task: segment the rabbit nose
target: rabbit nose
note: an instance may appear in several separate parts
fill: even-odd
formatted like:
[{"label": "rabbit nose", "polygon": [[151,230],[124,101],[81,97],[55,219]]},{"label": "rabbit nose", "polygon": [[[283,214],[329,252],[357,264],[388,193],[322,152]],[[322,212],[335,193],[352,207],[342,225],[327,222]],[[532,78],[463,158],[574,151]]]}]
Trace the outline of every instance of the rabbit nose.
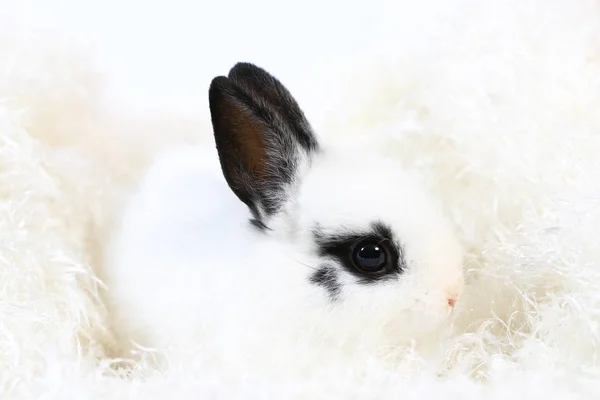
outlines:
[{"label": "rabbit nose", "polygon": [[453,293],[449,295],[448,298],[447,303],[448,301],[448,306],[452,308],[454,307],[459,297],[457,293]]},{"label": "rabbit nose", "polygon": [[449,287],[449,289],[447,293],[447,303],[449,308],[449,312],[452,312],[455,306],[459,299],[460,295],[461,294],[464,282],[461,276],[450,289]]},{"label": "rabbit nose", "polygon": [[448,294],[447,299],[448,308],[447,310],[449,316],[453,313],[454,309],[459,297],[459,295],[457,292],[453,292]]}]

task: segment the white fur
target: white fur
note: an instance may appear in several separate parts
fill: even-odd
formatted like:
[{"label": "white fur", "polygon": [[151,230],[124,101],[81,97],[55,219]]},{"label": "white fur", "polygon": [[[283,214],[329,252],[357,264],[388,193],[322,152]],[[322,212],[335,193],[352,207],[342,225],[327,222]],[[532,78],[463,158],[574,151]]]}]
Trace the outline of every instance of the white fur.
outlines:
[{"label": "white fur", "polygon": [[[598,2],[584,0],[472,0],[374,1],[368,3],[305,2],[293,10],[270,0],[272,7],[295,18],[272,18],[265,0],[249,2],[125,2],[43,1],[4,0],[0,10],[0,399],[21,399],[328,398],[477,399],[596,399],[600,380],[598,364],[600,281],[598,272],[600,212],[598,57],[600,30]],[[306,362],[310,374],[299,374],[293,363],[280,366],[278,380],[236,363],[223,371],[217,359],[201,358],[204,348],[179,362],[169,357],[169,368],[157,374],[146,360],[157,354],[146,349],[128,376],[110,367],[113,360],[103,353],[108,328],[98,256],[119,206],[123,187],[129,188],[159,150],[176,143],[207,137],[205,83],[241,57],[277,71],[331,143],[368,144],[409,170],[417,170],[445,208],[465,248],[466,284],[451,335],[439,342],[439,351],[430,355],[410,350],[386,363],[370,358]],[[4,20],[11,10],[36,2],[19,20],[29,24],[33,12],[44,25],[71,30],[66,38],[47,30],[30,32]],[[74,39],[86,39],[86,33],[97,39],[95,61],[87,48],[72,47]],[[232,9],[238,10],[225,38],[214,34]],[[148,103],[161,102],[151,113],[131,113],[122,99],[147,112]],[[259,28],[261,41],[241,40],[240,35]],[[356,53],[361,44],[379,50],[377,55]],[[344,62],[338,59],[340,46],[353,50]],[[313,60],[313,46],[331,58]],[[225,335],[218,339],[226,350],[232,341]],[[105,104],[105,82],[113,95]],[[65,17],[57,23],[48,17],[53,13]]]},{"label": "white fur", "polygon": [[[458,242],[439,207],[414,180],[390,161],[364,151],[338,152],[326,149],[301,170],[284,209],[267,223],[272,231],[262,235],[249,225],[250,213],[225,184],[216,155],[198,146],[186,146],[169,151],[152,165],[128,203],[108,251],[105,266],[112,325],[125,351],[129,340],[150,348],[186,350],[198,348],[228,363],[250,358],[249,368],[261,368],[261,364],[296,360],[295,365],[301,369],[316,359],[327,359],[339,352],[346,357],[409,343],[435,333],[447,323],[449,312],[448,297],[462,292],[462,253]],[[407,263],[406,271],[394,280],[366,286],[337,265],[341,291],[338,301],[331,303],[326,289],[310,283],[310,277],[325,260],[318,256],[313,233],[317,223],[326,232],[363,231],[377,220],[389,225],[402,246]],[[307,359],[298,363],[300,354]]]}]

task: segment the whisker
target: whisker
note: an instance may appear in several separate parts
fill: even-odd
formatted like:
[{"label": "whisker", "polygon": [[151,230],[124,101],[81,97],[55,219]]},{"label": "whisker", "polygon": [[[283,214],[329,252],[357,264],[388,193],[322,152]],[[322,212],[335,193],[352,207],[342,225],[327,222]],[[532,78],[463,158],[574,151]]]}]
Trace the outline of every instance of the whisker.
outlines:
[{"label": "whisker", "polygon": [[308,264],[297,260],[292,258],[292,260],[300,264],[310,268],[316,271],[318,270],[317,268],[312,266]]}]

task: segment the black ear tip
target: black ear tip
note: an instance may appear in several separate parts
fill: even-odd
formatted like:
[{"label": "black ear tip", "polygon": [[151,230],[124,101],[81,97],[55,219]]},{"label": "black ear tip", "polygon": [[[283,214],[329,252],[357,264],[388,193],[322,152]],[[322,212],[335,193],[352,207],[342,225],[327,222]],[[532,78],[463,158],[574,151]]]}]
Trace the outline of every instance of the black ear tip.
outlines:
[{"label": "black ear tip", "polygon": [[261,68],[252,63],[248,62],[237,62],[230,70],[230,75],[231,73],[232,72],[241,69],[259,69]]},{"label": "black ear tip", "polygon": [[246,78],[253,76],[260,75],[268,75],[268,73],[263,69],[259,67],[254,64],[247,62],[238,62],[231,68],[228,74],[229,78],[234,80]]},{"label": "black ear tip", "polygon": [[230,80],[228,77],[222,76],[218,76],[212,79],[209,89],[209,91],[212,92],[216,90],[221,90],[226,88],[231,85],[230,84]]},{"label": "black ear tip", "polygon": [[212,104],[214,100],[226,93],[230,91],[232,86],[232,83],[230,79],[224,76],[216,76],[211,82],[209,89],[209,102]]}]

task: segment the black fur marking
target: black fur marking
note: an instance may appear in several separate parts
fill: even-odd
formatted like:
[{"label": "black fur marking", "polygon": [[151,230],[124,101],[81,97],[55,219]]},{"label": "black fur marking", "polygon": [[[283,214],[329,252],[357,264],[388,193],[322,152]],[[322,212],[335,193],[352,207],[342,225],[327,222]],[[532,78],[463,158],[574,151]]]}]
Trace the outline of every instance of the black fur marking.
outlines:
[{"label": "black fur marking", "polygon": [[254,218],[253,218],[249,220],[249,223],[256,229],[261,232],[263,232],[269,230],[270,230],[266,225],[259,220]]},{"label": "black fur marking", "polygon": [[338,280],[338,276],[336,271],[334,267],[327,265],[322,265],[310,278],[310,282],[317,285],[321,286],[326,289],[332,301],[337,300],[340,294],[341,290],[341,286]]},{"label": "black fur marking", "polygon": [[[358,283],[365,284],[371,284],[382,281],[394,279],[402,273],[406,267],[402,246],[394,237],[393,233],[388,226],[380,222],[376,222],[371,225],[371,230],[363,232],[340,233],[333,235],[326,235],[317,227],[313,232],[319,251],[320,256],[325,257],[331,257],[340,263],[344,269],[357,278]],[[386,246],[389,251],[389,259],[385,270],[377,274],[370,274],[364,273],[355,268],[351,258],[354,245],[358,242],[364,240],[373,240],[379,242],[386,242]]]},{"label": "black fur marking", "polygon": [[209,89],[209,101],[215,141],[224,177],[232,190],[239,199],[248,206],[255,219],[259,220],[265,216],[271,216],[280,210],[285,200],[283,193],[294,180],[300,159],[300,148],[310,154],[318,150],[319,146],[310,126],[298,105],[286,88],[275,78],[260,68],[247,63],[238,63],[229,71],[229,77],[221,76],[214,78]]},{"label": "black fur marking", "polygon": [[229,72],[228,77],[237,83],[253,96],[258,98],[280,112],[283,120],[287,122],[292,133],[298,142],[307,153],[318,151],[319,145],[303,112],[296,101],[288,90],[273,76],[263,69],[247,62],[238,62]]}]

